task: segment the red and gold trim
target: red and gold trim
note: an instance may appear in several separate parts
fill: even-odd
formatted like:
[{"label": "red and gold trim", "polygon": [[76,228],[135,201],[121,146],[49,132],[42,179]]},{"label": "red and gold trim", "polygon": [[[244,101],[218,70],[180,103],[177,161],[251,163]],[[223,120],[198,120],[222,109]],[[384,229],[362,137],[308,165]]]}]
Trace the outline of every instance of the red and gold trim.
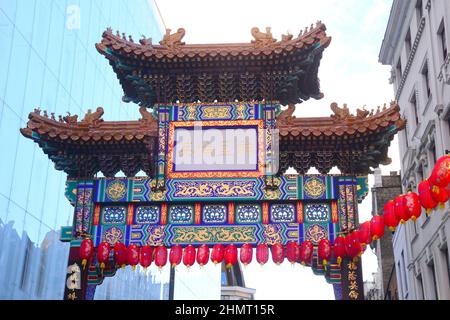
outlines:
[{"label": "red and gold trim", "polygon": [[302,224],[304,222],[304,218],[303,203],[302,201],[298,201],[296,202],[297,216],[297,223]]},{"label": "red and gold trim", "polygon": [[194,212],[194,224],[201,224],[201,204],[199,203],[195,203]]},{"label": "red and gold trim", "polygon": [[335,200],[334,199],[331,203],[332,220],[333,223],[337,223],[338,221],[338,210],[337,201]]},{"label": "red and gold trim", "polygon": [[262,205],[262,223],[265,224],[269,224],[269,203],[267,202],[263,202]]},{"label": "red and gold trim", "polygon": [[128,205],[127,214],[127,219],[126,223],[127,225],[131,225],[133,224],[134,212],[134,205],[133,203],[129,203]]},{"label": "red and gold trim", "polygon": [[235,222],[235,207],[233,202],[229,202],[228,205],[228,223],[230,224],[234,224]]},{"label": "red and gold trim", "polygon": [[166,225],[167,223],[168,211],[168,207],[167,203],[162,203],[161,206],[161,225]]},{"label": "red and gold trim", "polygon": [[100,221],[100,219],[101,205],[99,204],[95,204],[94,209],[94,214],[93,225],[99,225]]}]

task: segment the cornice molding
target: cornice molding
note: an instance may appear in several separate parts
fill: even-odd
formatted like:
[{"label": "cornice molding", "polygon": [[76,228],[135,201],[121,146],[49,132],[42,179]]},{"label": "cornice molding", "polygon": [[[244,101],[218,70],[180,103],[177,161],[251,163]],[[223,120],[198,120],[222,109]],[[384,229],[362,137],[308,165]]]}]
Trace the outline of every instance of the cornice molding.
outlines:
[{"label": "cornice molding", "polygon": [[396,101],[399,101],[399,98],[402,92],[404,85],[409,74],[410,69],[416,53],[418,45],[420,41],[423,31],[425,27],[425,21],[426,23],[425,17],[422,17],[420,23],[415,39],[414,43],[411,49],[405,69],[397,91],[396,94]]}]

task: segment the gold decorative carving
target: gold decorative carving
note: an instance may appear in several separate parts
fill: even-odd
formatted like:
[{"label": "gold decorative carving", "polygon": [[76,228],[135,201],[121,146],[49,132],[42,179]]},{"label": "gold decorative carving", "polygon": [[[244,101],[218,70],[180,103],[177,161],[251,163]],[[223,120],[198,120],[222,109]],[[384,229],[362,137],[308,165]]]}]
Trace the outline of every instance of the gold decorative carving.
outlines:
[{"label": "gold decorative carving", "polygon": [[276,243],[282,243],[282,239],[280,234],[273,225],[268,224],[264,224],[266,225],[263,225],[264,229],[264,238],[266,242],[268,245],[272,245]]},{"label": "gold decorative carving", "polygon": [[313,198],[319,198],[325,191],[325,186],[321,180],[316,178],[311,178],[305,183],[304,188],[304,189],[308,196],[312,197]]},{"label": "gold decorative carving", "polygon": [[185,182],[184,184],[181,182],[176,184],[176,190],[173,197],[187,197],[191,198],[198,197],[238,197],[247,196],[249,197],[254,196],[255,192],[254,190],[255,184],[253,181],[221,181],[217,182],[213,181],[206,182],[191,182],[193,183]]},{"label": "gold decorative carving", "polygon": [[347,104],[343,104],[342,108],[338,107],[337,103],[333,102],[330,106],[330,107],[334,114],[330,117],[337,121],[345,121],[349,122],[363,119],[374,114],[372,109],[372,113],[367,110],[366,111],[364,106],[363,109],[359,109],[359,107],[356,111],[356,116],[350,113],[349,109],[347,106]]},{"label": "gold decorative carving", "polygon": [[185,43],[181,41],[185,35],[185,29],[181,28],[179,28],[176,33],[171,34],[171,29],[166,29],[166,32],[163,38],[159,43],[162,45],[167,47],[171,49],[175,49],[179,47],[180,45],[184,45]]},{"label": "gold decorative carving", "polygon": [[289,33],[288,34],[284,35],[286,34],[282,34],[282,38],[281,41],[284,42],[289,41],[293,39],[293,35]]},{"label": "gold decorative carving", "polygon": [[149,124],[157,125],[157,121],[156,120],[153,116],[151,112],[148,111],[146,107],[142,106],[139,109],[139,111],[142,117],[142,118],[138,120]]},{"label": "gold decorative carving", "polygon": [[91,109],[88,109],[88,111],[85,115],[84,119],[81,122],[81,123],[91,125],[95,125],[99,123],[99,122],[103,122],[103,119],[100,118],[104,115],[104,110],[102,107],[98,107],[95,112],[94,111],[93,113]]},{"label": "gold decorative carving", "polygon": [[196,227],[198,226],[188,227],[184,226],[184,227],[172,227],[173,236],[172,243],[223,243],[246,242],[251,243],[256,241],[256,226],[235,226],[229,227],[225,226],[209,227]]},{"label": "gold decorative carving", "polygon": [[117,180],[109,184],[106,190],[106,192],[108,196],[111,200],[118,200],[122,198],[125,194],[126,192],[126,188],[124,183],[120,181]]},{"label": "gold decorative carving", "polygon": [[267,46],[276,42],[276,41],[275,37],[274,39],[270,30],[271,29],[270,27],[266,27],[266,33],[259,31],[259,28],[255,27],[251,29],[251,33],[255,40],[250,41],[254,44],[256,48],[259,48]]},{"label": "gold decorative carving", "polygon": [[65,123],[70,124],[76,124],[78,121],[78,115],[74,115],[72,116],[70,112],[67,112],[67,116],[66,116],[62,118]]},{"label": "gold decorative carving", "polygon": [[277,120],[277,124],[281,124],[286,125],[291,124],[293,119],[296,118],[292,115],[295,111],[295,105],[293,104],[289,104],[287,109],[282,111],[278,117]]},{"label": "gold decorative carving", "polygon": [[225,106],[226,107],[207,107],[203,108],[203,118],[206,119],[225,119],[230,118],[230,108]]}]

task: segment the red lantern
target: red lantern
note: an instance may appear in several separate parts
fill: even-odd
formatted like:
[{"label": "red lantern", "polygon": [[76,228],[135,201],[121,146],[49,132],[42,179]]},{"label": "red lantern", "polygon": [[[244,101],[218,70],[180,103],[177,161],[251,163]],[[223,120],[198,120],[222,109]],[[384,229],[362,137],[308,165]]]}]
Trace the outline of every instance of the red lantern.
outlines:
[{"label": "red lantern", "polygon": [[421,208],[420,204],[419,197],[415,192],[407,192],[404,199],[405,210],[406,210],[409,217],[414,221],[421,215]]},{"label": "red lantern", "polygon": [[139,248],[137,245],[133,244],[132,244],[128,246],[127,251],[127,261],[130,266],[131,264],[132,269],[135,270],[136,266],[139,262]]},{"label": "red lantern", "polygon": [[167,248],[164,246],[157,246],[155,249],[155,256],[154,261],[155,259],[155,265],[160,269],[164,267],[166,265],[168,257]]},{"label": "red lantern", "polygon": [[231,244],[225,248],[225,250],[224,257],[226,265],[227,268],[231,268],[237,261],[237,248],[235,245]]},{"label": "red lantern", "polygon": [[153,252],[153,248],[149,246],[145,245],[146,246],[142,246],[139,251],[139,261],[141,266],[145,269],[149,267],[151,265]]},{"label": "red lantern", "polygon": [[201,266],[206,265],[209,259],[210,251],[208,246],[204,244],[200,246],[197,251],[197,263]]},{"label": "red lantern", "polygon": [[393,232],[399,224],[399,220],[396,214],[395,213],[395,202],[392,200],[390,200],[385,204],[384,209],[384,215],[383,213],[384,221],[385,225],[389,228],[389,230]]},{"label": "red lantern", "polygon": [[434,200],[439,203],[439,207],[442,208],[444,208],[445,204],[445,202],[449,200],[450,196],[450,191],[449,187],[441,188],[435,185],[432,185],[431,188],[431,194]]},{"label": "red lantern", "polygon": [[450,155],[445,155],[438,159],[430,177],[429,180],[432,185],[436,185],[437,187],[444,188],[450,183]]},{"label": "red lantern", "polygon": [[98,247],[97,258],[100,263],[100,268],[103,273],[105,266],[105,265],[108,260],[111,248],[109,243],[102,241]]},{"label": "red lantern", "polygon": [[307,240],[303,242],[300,247],[300,261],[302,265],[312,264],[311,263],[314,248],[312,243],[308,240]]},{"label": "red lantern", "polygon": [[395,215],[401,224],[403,224],[407,222],[409,220],[410,216],[408,216],[408,212],[405,207],[404,202],[404,195],[400,195],[396,197],[394,201],[395,205],[395,210],[394,208]]},{"label": "red lantern", "polygon": [[362,243],[364,248],[366,245],[371,243],[370,225],[370,221],[363,222],[365,223],[360,224],[359,233],[359,238],[361,245]]},{"label": "red lantern", "polygon": [[170,250],[169,261],[172,267],[174,268],[181,263],[182,257],[182,247],[179,245],[174,245]]},{"label": "red lantern", "polygon": [[283,245],[279,243],[274,243],[271,248],[272,258],[273,262],[277,264],[277,265],[281,264],[284,260],[285,256],[284,250],[284,246]]},{"label": "red lantern", "polygon": [[192,245],[187,245],[189,246],[185,247],[183,255],[183,264],[189,268],[195,263],[196,250],[195,249]]},{"label": "red lantern", "polygon": [[357,258],[362,252],[361,244],[360,243],[357,234],[353,233],[349,234],[345,237],[345,239],[346,251],[348,256],[353,259]]},{"label": "red lantern", "polygon": [[223,261],[225,249],[223,245],[221,244],[215,244],[212,249],[211,257],[211,261],[215,264],[221,263]]},{"label": "red lantern", "polygon": [[79,251],[79,255],[82,260],[82,265],[84,270],[88,260],[92,259],[91,258],[93,253],[93,241],[89,238],[85,238],[81,243]]},{"label": "red lantern", "polygon": [[372,240],[376,240],[380,238],[384,235],[384,229],[385,225],[384,224],[384,220],[383,216],[373,216],[370,222],[371,226],[370,227],[371,232]]},{"label": "red lantern", "polygon": [[431,193],[431,185],[428,180],[425,180],[418,184],[418,190],[420,203],[425,209],[427,213],[428,213],[437,206],[438,203],[434,199]]},{"label": "red lantern", "polygon": [[290,262],[293,264],[299,260],[300,250],[300,246],[297,242],[291,241],[286,245],[286,256],[289,262]]},{"label": "red lantern", "polygon": [[123,268],[126,266],[127,262],[127,256],[128,254],[126,246],[122,243],[121,242],[117,242],[114,246],[114,253],[116,265]]},{"label": "red lantern", "polygon": [[256,257],[257,261],[260,265],[264,265],[268,261],[269,251],[267,244],[258,244],[256,248]]},{"label": "red lantern", "polygon": [[322,261],[322,263],[325,267],[326,266],[331,256],[331,244],[329,240],[327,239],[323,239],[319,241],[318,248],[318,253],[319,261]]},{"label": "red lantern", "polygon": [[343,236],[339,236],[334,240],[333,251],[335,257],[336,257],[338,265],[340,265],[342,261],[342,260],[346,255],[346,250],[345,239]]},{"label": "red lantern", "polygon": [[240,249],[240,260],[244,265],[248,265],[252,261],[253,249],[251,244],[247,243],[245,244],[243,244]]}]

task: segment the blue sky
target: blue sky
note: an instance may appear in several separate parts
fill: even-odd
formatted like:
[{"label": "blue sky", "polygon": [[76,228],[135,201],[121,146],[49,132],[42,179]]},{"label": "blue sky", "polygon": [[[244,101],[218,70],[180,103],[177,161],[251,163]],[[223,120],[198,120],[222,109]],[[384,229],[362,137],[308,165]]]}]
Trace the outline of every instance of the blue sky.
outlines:
[{"label": "blue sky", "polygon": [[[300,30],[320,19],[327,27],[327,34],[333,38],[330,46],[325,50],[319,71],[321,89],[325,96],[322,100],[305,102],[297,106],[296,117],[328,116],[331,112],[329,105],[336,101],[340,106],[345,102],[352,111],[365,105],[368,110],[394,100],[393,89],[388,82],[391,67],[383,66],[378,62],[378,55],[389,16],[392,0],[315,0],[303,1],[299,0],[257,1],[230,0],[226,1],[198,0],[189,1],[177,0],[157,0],[165,25],[173,30],[182,27],[186,29],[186,37],[182,40],[188,43],[210,43],[249,42],[252,38],[249,30],[255,26],[263,29],[269,25],[275,38],[279,38],[288,31],[296,36]],[[261,267],[255,263],[245,268],[244,272],[247,286],[257,289],[256,299],[334,299],[332,288],[323,278],[313,275],[312,271],[299,265],[292,266],[287,262],[279,266],[269,264]],[[376,271],[376,260],[372,252],[366,252],[363,257],[364,279],[371,279],[371,273]],[[393,159],[393,165],[381,167],[384,174],[400,168],[397,143],[395,138],[388,155]],[[360,207],[360,222],[370,219],[371,205],[371,198],[369,195]],[[369,183],[373,185],[373,176],[369,176]]]}]

